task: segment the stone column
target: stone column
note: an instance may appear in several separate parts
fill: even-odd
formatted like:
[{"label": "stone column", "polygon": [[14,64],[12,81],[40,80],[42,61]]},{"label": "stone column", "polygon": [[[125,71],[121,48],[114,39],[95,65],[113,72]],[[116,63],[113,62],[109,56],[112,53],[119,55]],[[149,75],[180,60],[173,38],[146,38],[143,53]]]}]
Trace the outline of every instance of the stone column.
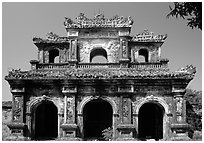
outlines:
[{"label": "stone column", "polygon": [[77,126],[75,120],[75,109],[76,107],[75,102],[76,104],[75,98],[75,94],[73,93],[76,93],[77,89],[77,87],[72,87],[66,86],[68,87],[63,87],[62,92],[64,95],[64,122],[61,126],[61,127],[63,131],[63,138],[75,138],[77,134],[76,131],[77,133]]},{"label": "stone column", "polygon": [[172,93],[173,91],[174,105],[174,118],[173,122],[171,126],[171,128],[173,132],[176,136],[173,137],[173,140],[189,140],[188,133],[187,133],[190,126],[186,123],[186,104],[184,99],[185,89],[176,87],[173,87]]},{"label": "stone column", "polygon": [[24,108],[25,110],[24,103],[24,95],[25,91],[24,87],[11,87],[11,92],[13,96],[12,109],[12,119],[11,123],[8,124],[9,129],[10,128],[12,136],[9,137],[8,140],[25,140],[25,138],[27,126],[25,123],[25,113]]}]

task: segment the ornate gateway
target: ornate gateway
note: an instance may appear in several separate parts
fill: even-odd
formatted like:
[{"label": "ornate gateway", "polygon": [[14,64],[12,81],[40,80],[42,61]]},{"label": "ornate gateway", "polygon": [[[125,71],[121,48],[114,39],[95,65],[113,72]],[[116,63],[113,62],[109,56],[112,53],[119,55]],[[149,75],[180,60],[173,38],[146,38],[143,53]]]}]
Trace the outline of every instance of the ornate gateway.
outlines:
[{"label": "ornate gateway", "polygon": [[158,140],[188,140],[187,132],[190,126],[186,123],[186,105],[183,96],[187,85],[193,78],[196,72],[194,66],[188,66],[172,73],[168,68],[168,60],[161,58],[161,47],[168,35],[155,35],[147,30],[134,36],[130,36],[131,27],[133,23],[132,17],[125,18],[117,16],[110,19],[106,19],[103,14],[98,14],[92,19],[87,18],[81,13],[75,22],[67,17],[64,23],[67,33],[67,37],[61,37],[53,33],[49,33],[47,39],[37,38],[33,38],[34,43],[38,49],[38,60],[31,60],[31,70],[27,71],[15,70],[11,70],[5,78],[9,83],[13,95],[12,118],[12,122],[7,125],[11,131],[10,141],[14,135],[19,140],[147,140],[151,139]]}]

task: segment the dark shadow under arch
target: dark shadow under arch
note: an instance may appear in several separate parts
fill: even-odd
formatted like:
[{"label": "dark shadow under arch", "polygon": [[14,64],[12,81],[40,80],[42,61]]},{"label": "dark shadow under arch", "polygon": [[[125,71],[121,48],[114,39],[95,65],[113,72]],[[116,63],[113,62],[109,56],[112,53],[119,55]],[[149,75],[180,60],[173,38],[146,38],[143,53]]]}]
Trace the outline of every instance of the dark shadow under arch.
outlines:
[{"label": "dark shadow under arch", "polygon": [[149,58],[148,54],[148,50],[146,49],[140,49],[139,52],[139,56],[143,56],[145,59],[144,63],[145,62],[148,62],[148,56]]},{"label": "dark shadow under arch", "polygon": [[59,50],[55,49],[53,49],[49,51],[49,63],[59,63]]},{"label": "dark shadow under arch", "polygon": [[90,101],[84,106],[83,111],[83,128],[84,138],[85,140],[94,139],[103,140],[102,130],[103,132],[103,130],[109,128],[107,127],[112,127],[112,122],[113,112],[111,104],[104,100],[100,99],[95,99]]},{"label": "dark shadow under arch", "polygon": [[57,107],[50,101],[44,101],[38,105],[37,106],[32,112],[32,124],[31,128],[32,128],[31,136],[32,140],[51,140],[55,139],[58,135],[58,120]]},{"label": "dark shadow under arch", "polygon": [[138,125],[138,138],[140,138],[142,140],[149,139],[153,139],[158,140],[163,138],[163,123],[164,109],[162,106],[162,105],[155,103],[145,103],[145,104],[141,106],[139,110]]},{"label": "dark shadow under arch", "polygon": [[90,55],[90,62],[92,62],[93,58],[97,56],[103,56],[106,60],[101,61],[103,62],[107,62],[107,54],[106,50],[100,47],[99,48],[95,48],[91,50]]}]

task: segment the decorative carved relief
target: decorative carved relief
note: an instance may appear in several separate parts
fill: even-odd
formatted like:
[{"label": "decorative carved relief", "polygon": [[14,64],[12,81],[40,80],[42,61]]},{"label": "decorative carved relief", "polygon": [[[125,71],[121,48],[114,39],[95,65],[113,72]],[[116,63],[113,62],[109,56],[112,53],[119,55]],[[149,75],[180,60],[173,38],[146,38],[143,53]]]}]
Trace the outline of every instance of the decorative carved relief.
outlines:
[{"label": "decorative carved relief", "polygon": [[123,123],[129,123],[129,122],[130,118],[129,120],[130,116],[130,114],[129,116],[130,112],[129,99],[127,98],[123,98],[122,105],[122,114],[123,118],[122,116],[123,120]]},{"label": "decorative carved relief", "polygon": [[127,58],[127,42],[124,40],[123,39],[121,44],[122,48],[122,56],[123,58]]},{"label": "decorative carved relief", "polygon": [[176,103],[177,101],[176,106],[176,115],[178,116],[182,116],[182,109],[183,99],[181,97],[177,97],[179,98],[176,98]]},{"label": "decorative carved relief", "polygon": [[16,97],[18,96],[14,97],[14,99],[13,103],[14,101],[13,106],[13,121],[16,122],[14,121],[19,121],[21,119],[22,109],[22,97]]},{"label": "decorative carved relief", "polygon": [[67,120],[65,120],[69,123],[73,123],[74,112],[73,107],[74,109],[74,98],[72,97],[67,97]]}]

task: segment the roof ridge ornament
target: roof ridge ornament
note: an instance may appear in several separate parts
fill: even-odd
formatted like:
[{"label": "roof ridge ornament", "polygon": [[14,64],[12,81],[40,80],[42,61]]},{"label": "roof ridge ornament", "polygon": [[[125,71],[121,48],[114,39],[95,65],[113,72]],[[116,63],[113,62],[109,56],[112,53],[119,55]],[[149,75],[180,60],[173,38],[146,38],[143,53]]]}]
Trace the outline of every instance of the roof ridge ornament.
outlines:
[{"label": "roof ridge ornament", "polygon": [[192,65],[188,65],[184,68],[181,68],[175,72],[183,73],[187,73],[190,74],[195,75],[196,71],[196,67],[195,67]]},{"label": "roof ridge ornament", "polygon": [[143,29],[145,30],[139,33],[134,36],[133,35],[132,41],[137,42],[165,42],[163,41],[167,38],[167,34],[160,35],[162,34],[158,35],[154,35],[154,32],[149,32],[149,30],[145,29]]},{"label": "roof ridge ornament", "polygon": [[133,19],[129,16],[130,17],[124,18],[123,16],[119,17],[118,15],[113,16],[113,18],[110,18],[108,19],[104,17],[104,14],[100,13],[95,15],[94,18],[90,19],[85,16],[84,13],[80,13],[78,17],[76,18],[76,22],[75,22],[70,18],[65,17],[65,19],[64,24],[65,28],[85,28],[102,27],[106,28],[109,27],[132,27],[133,23]]}]

